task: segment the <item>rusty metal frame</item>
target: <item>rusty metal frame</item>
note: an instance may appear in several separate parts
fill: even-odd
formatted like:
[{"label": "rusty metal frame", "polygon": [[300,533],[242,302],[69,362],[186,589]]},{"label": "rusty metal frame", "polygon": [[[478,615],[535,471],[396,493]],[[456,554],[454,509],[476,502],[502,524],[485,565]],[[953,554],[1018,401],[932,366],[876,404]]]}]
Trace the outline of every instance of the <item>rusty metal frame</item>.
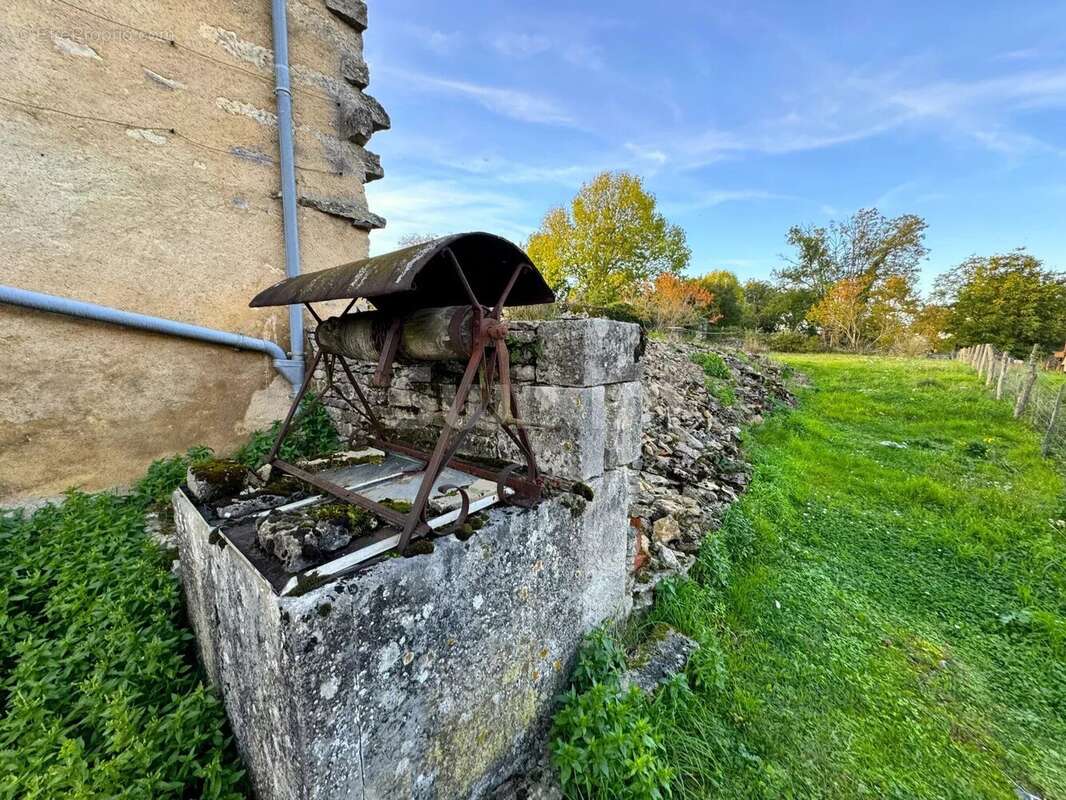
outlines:
[{"label": "rusty metal frame", "polygon": [[[542,498],[545,484],[517,408],[506,343],[507,325],[502,319],[502,311],[521,274],[531,266],[523,260],[517,264],[492,308],[486,307],[475,294],[456,255],[447,247],[441,249],[469,300],[473,313],[471,324],[472,347],[453,401],[444,418],[444,424],[431,453],[385,438],[383,427],[344,356],[317,349],[303,382],[279,430],[266,463],[341,500],[369,511],[401,531],[398,549],[404,551],[412,539],[431,532],[425,517],[432,488],[446,465],[498,483],[498,498],[505,503],[531,506]],[[395,452],[424,462],[422,480],[409,513],[399,512],[282,460],[278,456],[297,409],[309,391],[319,364],[324,364],[327,383],[320,395],[333,392],[368,423],[374,435],[369,440],[384,450]],[[525,465],[510,464],[496,470],[456,457],[464,440],[486,413],[490,414],[519,449]],[[402,336],[403,315],[398,314],[391,321],[371,383],[380,387],[388,386]],[[460,428],[460,418],[480,374],[480,404]],[[355,393],[358,404],[341,390],[335,381],[338,362]],[[448,530],[459,529],[466,521],[470,500],[465,490],[459,489],[462,502],[458,519]],[[499,384],[501,412],[490,408],[494,386]],[[322,321],[309,302],[304,304],[317,321]],[[354,298],[343,314],[348,314],[355,303]]]}]

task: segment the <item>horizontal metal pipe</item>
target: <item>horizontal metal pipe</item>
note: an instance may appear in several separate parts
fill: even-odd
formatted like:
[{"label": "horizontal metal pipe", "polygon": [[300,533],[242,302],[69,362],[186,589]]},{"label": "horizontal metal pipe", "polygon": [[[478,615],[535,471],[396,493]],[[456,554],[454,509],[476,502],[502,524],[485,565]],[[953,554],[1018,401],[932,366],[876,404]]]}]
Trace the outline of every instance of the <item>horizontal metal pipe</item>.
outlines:
[{"label": "horizontal metal pipe", "polygon": [[275,342],[163,318],[120,310],[100,305],[8,286],[0,285],[0,302],[37,310],[97,321],[241,349],[260,352],[271,356],[275,367],[291,383],[298,385],[302,379],[297,363],[289,359],[283,349]]}]

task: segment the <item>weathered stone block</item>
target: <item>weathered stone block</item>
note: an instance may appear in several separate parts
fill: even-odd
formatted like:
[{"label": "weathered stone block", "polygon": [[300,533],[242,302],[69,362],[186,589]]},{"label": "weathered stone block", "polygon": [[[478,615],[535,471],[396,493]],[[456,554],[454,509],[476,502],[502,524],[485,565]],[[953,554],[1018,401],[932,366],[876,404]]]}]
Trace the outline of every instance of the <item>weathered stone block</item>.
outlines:
[{"label": "weathered stone block", "polygon": [[[574,480],[587,480],[603,473],[606,434],[605,393],[603,386],[579,387],[539,386],[524,385],[515,387],[519,412],[527,425],[527,431],[540,468],[549,474]],[[500,435],[502,458],[519,461],[519,451],[502,431]]]},{"label": "weathered stone block", "polygon": [[611,384],[605,387],[605,405],[606,423],[604,467],[611,469],[617,466],[628,465],[641,457],[641,437],[642,397],[641,385],[639,381]]},{"label": "weathered stone block", "polygon": [[351,84],[361,89],[365,89],[369,83],[369,72],[368,67],[360,52],[342,52],[341,59],[341,75]]},{"label": "weathered stone block", "polygon": [[540,383],[564,386],[587,386],[638,380],[638,356],[641,338],[639,325],[603,319],[575,319],[542,322],[538,326],[541,348],[537,363],[537,379]]},{"label": "weathered stone block", "polygon": [[341,130],[348,139],[364,147],[374,132],[387,129],[391,126],[390,118],[376,98],[362,92],[353,91],[337,99],[342,124]]},{"label": "weathered stone block", "polygon": [[495,509],[483,529],[465,542],[447,536],[436,540],[433,554],[389,559],[295,597],[279,597],[224,536],[209,526],[179,490],[173,497],[188,609],[208,676],[221,693],[239,746],[259,800],[351,800],[480,798],[537,755],[543,745],[547,724],[582,637],[595,625],[625,613],[627,470],[614,470],[591,482],[595,497],[587,502],[570,495],[549,499],[533,509]]},{"label": "weathered stone block", "polygon": [[364,0],[326,0],[326,7],[340,18],[360,32],[365,31],[368,23],[367,14],[367,6]]},{"label": "weathered stone block", "polygon": [[363,202],[358,202],[345,198],[327,197],[315,194],[299,194],[297,202],[301,206],[313,208],[327,214],[349,220],[356,227],[367,231],[385,227],[385,219],[369,211]]}]

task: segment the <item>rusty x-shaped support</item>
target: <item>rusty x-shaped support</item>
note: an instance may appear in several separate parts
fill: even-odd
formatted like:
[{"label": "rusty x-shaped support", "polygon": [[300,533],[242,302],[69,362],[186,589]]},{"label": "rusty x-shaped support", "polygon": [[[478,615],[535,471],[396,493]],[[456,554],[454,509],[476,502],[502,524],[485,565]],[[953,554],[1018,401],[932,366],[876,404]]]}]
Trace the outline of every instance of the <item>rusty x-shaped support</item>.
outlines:
[{"label": "rusty x-shaped support", "polygon": [[[320,345],[310,365],[306,377],[282,425],[266,462],[273,466],[344,501],[368,510],[402,531],[398,546],[401,553],[413,538],[430,532],[426,514],[430,494],[443,469],[449,464],[468,473],[497,481],[500,501],[528,505],[540,500],[544,488],[531,445],[518,411],[510,373],[509,352],[506,344],[507,324],[501,319],[503,308],[522,271],[530,267],[525,263],[518,263],[492,309],[487,309],[476,297],[455,254],[447,248],[443,252],[468,298],[472,309],[470,355],[451,405],[445,415],[443,427],[431,454],[401,443],[387,441],[380,421],[344,357],[336,353],[324,354]],[[423,478],[409,513],[399,512],[285,462],[277,456],[300,403],[309,390],[315,371],[325,358],[327,391],[332,391],[362,417],[374,433],[373,442],[382,448],[424,461]],[[515,464],[497,472],[456,457],[458,449],[486,412],[490,413],[522,454],[525,467]],[[403,318],[398,316],[389,324],[373,379],[374,386],[388,386],[402,335]],[[482,375],[480,405],[460,427],[460,420],[479,371]],[[336,386],[335,364],[339,363],[358,400],[358,404]],[[460,491],[462,504],[454,528],[465,524],[470,502],[465,490],[452,487]],[[500,413],[490,409],[493,387],[498,382],[500,389]],[[306,305],[317,321],[322,322],[312,307]],[[343,312],[347,315],[355,301]]]}]

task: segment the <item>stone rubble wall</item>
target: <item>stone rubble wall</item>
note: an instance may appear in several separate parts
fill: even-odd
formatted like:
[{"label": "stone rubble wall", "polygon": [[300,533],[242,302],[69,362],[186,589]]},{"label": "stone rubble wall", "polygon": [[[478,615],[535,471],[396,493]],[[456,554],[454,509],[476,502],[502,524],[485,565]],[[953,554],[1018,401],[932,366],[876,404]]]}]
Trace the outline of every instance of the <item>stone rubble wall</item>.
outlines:
[{"label": "stone rubble wall", "polygon": [[777,405],[792,405],[795,401],[786,386],[782,368],[767,359],[734,351],[718,351],[729,370],[736,401],[727,407],[708,390],[708,378],[692,356],[712,351],[712,346],[678,339],[650,340],[643,362],[642,386],[644,399],[641,452],[630,514],[634,532],[633,554],[635,578],[632,584],[636,608],[650,605],[655,585],[663,579],[689,570],[704,538],[718,528],[727,509],[748,486],[750,469],[741,449],[741,428],[754,424]]}]

